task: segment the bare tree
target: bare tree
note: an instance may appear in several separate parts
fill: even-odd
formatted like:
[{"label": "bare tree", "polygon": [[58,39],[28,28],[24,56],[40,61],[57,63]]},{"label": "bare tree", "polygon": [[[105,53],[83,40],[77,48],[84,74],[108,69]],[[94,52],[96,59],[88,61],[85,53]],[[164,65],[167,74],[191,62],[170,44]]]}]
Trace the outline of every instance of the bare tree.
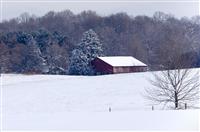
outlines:
[{"label": "bare tree", "polygon": [[153,74],[153,78],[149,80],[153,87],[146,89],[146,93],[145,97],[155,103],[162,104],[165,106],[168,106],[175,109],[179,109],[183,108],[184,105],[187,104],[187,106],[195,106],[195,102],[196,104],[198,100],[199,102],[199,89],[200,83],[198,74],[199,73],[194,70],[188,69],[178,69],[174,70],[170,70],[158,72]]}]

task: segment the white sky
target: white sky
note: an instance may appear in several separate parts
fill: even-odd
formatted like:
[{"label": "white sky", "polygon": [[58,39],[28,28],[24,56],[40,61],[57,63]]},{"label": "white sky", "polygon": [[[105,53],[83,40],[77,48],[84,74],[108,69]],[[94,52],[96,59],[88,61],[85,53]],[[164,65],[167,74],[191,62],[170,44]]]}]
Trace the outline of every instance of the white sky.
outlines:
[{"label": "white sky", "polygon": [[[167,13],[173,14],[175,16],[179,18],[184,16],[189,17],[194,16],[199,14],[199,5],[198,0],[191,1],[189,2],[185,0],[182,0],[182,2],[176,2],[172,0],[170,1],[172,2],[168,2],[165,0],[154,0],[154,2],[151,1],[153,0],[144,0],[132,2],[123,2],[119,0],[115,0],[115,2],[102,2],[106,0],[101,0],[101,2],[100,2],[93,0],[93,2],[89,2],[90,0],[86,2],[80,2],[85,0],[76,0],[69,2],[61,2],[65,0],[60,0],[60,2],[57,2],[54,0],[42,0],[43,2],[39,0],[34,0],[28,2],[25,0],[13,0],[4,0],[2,7],[3,7],[2,12],[2,16],[3,20],[12,18],[18,16],[24,12],[29,12],[27,13],[38,15],[36,16],[41,16],[45,14],[49,11],[51,10],[56,11],[61,11],[67,9],[69,9],[75,13],[79,13],[84,10],[91,10],[95,11],[100,15],[108,15],[113,13],[122,12],[126,12],[130,15],[134,16],[139,15],[145,15],[152,16],[155,11],[161,11]],[[160,2],[155,2],[158,1]]]}]

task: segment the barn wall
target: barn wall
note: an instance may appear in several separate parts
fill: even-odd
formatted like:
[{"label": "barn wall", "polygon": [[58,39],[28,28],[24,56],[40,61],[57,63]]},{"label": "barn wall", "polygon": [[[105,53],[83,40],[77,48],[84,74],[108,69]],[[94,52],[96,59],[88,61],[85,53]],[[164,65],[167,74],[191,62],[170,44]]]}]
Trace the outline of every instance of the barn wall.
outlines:
[{"label": "barn wall", "polygon": [[101,72],[107,74],[112,74],[113,72],[113,67],[110,65],[106,63],[98,58],[97,58],[91,62],[92,64],[98,72]]},{"label": "barn wall", "polygon": [[145,66],[134,66],[130,67],[114,67],[113,70],[114,73],[124,73],[137,72],[143,72],[147,71],[147,67]]}]

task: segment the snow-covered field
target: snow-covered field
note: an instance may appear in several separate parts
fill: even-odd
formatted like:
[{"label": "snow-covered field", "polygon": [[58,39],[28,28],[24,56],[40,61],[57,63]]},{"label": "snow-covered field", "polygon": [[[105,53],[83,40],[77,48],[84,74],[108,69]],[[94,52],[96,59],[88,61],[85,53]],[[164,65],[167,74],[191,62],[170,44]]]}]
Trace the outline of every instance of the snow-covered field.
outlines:
[{"label": "snow-covered field", "polygon": [[[151,86],[146,79],[151,77],[151,73],[145,72],[143,73],[120,74],[116,75],[94,76],[83,77],[83,76],[33,75],[25,75],[3,74],[2,79],[3,102],[2,107],[3,111],[3,130],[199,130],[199,110],[182,110],[178,111],[168,110],[159,110],[161,106],[154,106],[155,110],[152,111],[148,101],[143,98],[144,89]],[[109,108],[111,108],[111,112],[109,112]]]}]

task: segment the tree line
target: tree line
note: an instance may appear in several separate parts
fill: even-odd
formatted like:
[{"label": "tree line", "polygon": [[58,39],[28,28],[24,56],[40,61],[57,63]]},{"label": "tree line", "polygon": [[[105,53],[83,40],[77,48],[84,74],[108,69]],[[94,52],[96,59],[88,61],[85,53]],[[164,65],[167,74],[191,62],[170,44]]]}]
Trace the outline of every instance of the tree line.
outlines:
[{"label": "tree line", "polygon": [[[174,69],[181,66],[181,68],[196,67],[200,66],[200,16],[196,16],[189,18],[184,17],[180,19],[178,19],[171,15],[156,11],[152,17],[146,16],[130,16],[125,13],[119,13],[106,16],[101,16],[93,11],[84,11],[79,14],[75,14],[69,10],[66,10],[61,12],[55,12],[51,11],[41,17],[34,16],[27,13],[24,13],[18,17],[0,23],[0,62],[1,72],[6,73],[36,73],[59,74],[68,74],[68,70],[70,65],[70,60],[71,56],[74,56],[72,52],[81,41],[84,32],[89,31],[91,28],[98,36],[99,41],[102,45],[102,52],[105,56],[130,55],[142,61],[148,65],[150,70]],[[181,61],[181,63],[175,63]]]}]

